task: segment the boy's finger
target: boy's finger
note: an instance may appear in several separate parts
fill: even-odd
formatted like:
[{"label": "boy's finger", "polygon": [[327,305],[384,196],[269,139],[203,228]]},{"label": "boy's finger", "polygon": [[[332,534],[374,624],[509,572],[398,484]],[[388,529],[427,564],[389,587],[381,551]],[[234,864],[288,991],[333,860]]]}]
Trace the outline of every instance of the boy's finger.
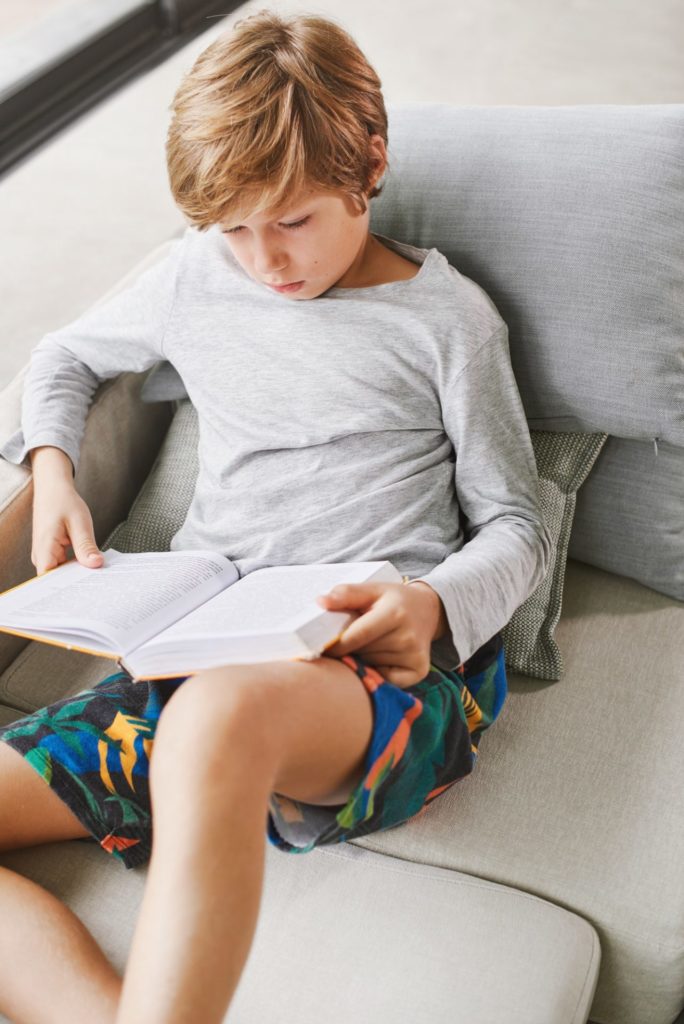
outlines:
[{"label": "boy's finger", "polygon": [[40,575],[49,570],[55,568],[64,561],[64,550],[57,540],[52,544],[52,550],[43,551],[38,554],[34,563],[37,575]]},{"label": "boy's finger", "polygon": [[49,557],[38,561],[36,565],[36,574],[41,575],[49,570],[56,568],[61,563],[58,559],[53,557]]},{"label": "boy's finger", "polygon": [[383,592],[383,588],[377,584],[369,583],[362,584],[338,584],[325,594],[318,596],[318,601],[324,606],[331,606],[349,608],[355,608],[362,607],[379,598]]},{"label": "boy's finger", "polygon": [[383,669],[379,672],[387,681],[397,686],[401,689],[405,689],[418,684],[425,677],[419,675],[415,670],[396,667],[388,667]]},{"label": "boy's finger", "polygon": [[364,614],[358,616],[345,628],[340,637],[332,649],[333,656],[341,656],[363,648],[382,638],[388,637],[394,630],[395,626],[387,621],[385,610],[376,605]]},{"label": "boy's finger", "polygon": [[96,567],[102,564],[103,560],[103,556],[92,537],[84,537],[79,539],[72,539],[72,544],[75,555],[78,561],[83,565]]}]

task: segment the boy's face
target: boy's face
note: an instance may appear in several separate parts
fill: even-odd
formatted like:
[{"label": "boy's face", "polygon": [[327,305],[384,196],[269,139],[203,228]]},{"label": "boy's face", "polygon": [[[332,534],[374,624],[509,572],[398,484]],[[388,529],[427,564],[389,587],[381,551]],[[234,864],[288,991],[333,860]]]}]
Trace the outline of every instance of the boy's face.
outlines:
[{"label": "boy's face", "polygon": [[[219,225],[234,257],[252,279],[290,300],[313,299],[333,286],[346,287],[363,286],[372,240],[369,230],[369,209],[362,213],[354,202],[342,192],[305,189],[282,209],[265,211],[242,219],[239,224],[222,221]],[[282,291],[275,287],[283,285],[293,286]]]}]

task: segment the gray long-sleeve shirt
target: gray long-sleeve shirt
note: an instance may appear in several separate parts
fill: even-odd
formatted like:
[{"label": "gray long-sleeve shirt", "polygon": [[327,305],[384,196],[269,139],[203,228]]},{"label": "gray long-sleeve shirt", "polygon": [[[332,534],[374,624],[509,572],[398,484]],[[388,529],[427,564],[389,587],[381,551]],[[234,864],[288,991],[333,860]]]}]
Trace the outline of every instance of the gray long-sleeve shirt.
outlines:
[{"label": "gray long-sleeve shirt", "polygon": [[200,435],[198,480],[186,520],[171,542],[171,549],[210,548],[232,558],[241,576],[268,565],[390,559],[401,573],[429,582],[443,602],[450,632],[432,644],[432,660],[443,668],[457,667],[500,630],[541,581],[550,561],[550,541],[539,512],[537,472],[526,419],[510,362],[506,325],[483,288],[454,269],[437,249],[424,250],[376,235],[382,242],[421,266],[414,278],[365,288],[332,288],[313,300],[293,301],[253,281],[237,263],[217,225],[203,233],[189,227],[163,260],[142,274],[134,284],[65,327],[47,334],[33,350],[24,388],[21,428],[0,450],[8,461],[29,464],[28,451],[43,444],[62,448],[77,469],[87,410],[99,383],[124,371],[143,371],[163,359],[175,366],[197,411]]}]

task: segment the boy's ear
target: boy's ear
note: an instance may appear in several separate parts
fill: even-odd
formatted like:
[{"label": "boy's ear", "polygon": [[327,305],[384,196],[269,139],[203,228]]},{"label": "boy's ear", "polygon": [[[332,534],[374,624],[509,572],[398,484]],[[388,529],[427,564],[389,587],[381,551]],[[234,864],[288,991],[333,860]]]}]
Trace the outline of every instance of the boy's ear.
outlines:
[{"label": "boy's ear", "polygon": [[369,137],[369,143],[372,171],[369,189],[374,187],[378,182],[384,173],[387,163],[387,151],[385,143],[382,137],[378,134],[374,134]]}]

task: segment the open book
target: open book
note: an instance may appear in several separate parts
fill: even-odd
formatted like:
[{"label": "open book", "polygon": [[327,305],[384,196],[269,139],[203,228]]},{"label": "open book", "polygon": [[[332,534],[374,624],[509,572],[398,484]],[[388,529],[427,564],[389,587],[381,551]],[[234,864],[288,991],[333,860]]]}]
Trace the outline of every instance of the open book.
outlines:
[{"label": "open book", "polygon": [[0,594],[0,630],[115,660],[135,679],[155,679],[186,675],[225,664],[260,662],[283,659],[311,660],[333,645],[358,612],[324,610],[315,600],[339,583],[402,582],[402,576],[390,561],[375,561],[267,567],[254,571],[241,578],[232,560],[210,551],[124,553],[111,549],[103,552],[104,566],[92,570],[73,559]]}]

